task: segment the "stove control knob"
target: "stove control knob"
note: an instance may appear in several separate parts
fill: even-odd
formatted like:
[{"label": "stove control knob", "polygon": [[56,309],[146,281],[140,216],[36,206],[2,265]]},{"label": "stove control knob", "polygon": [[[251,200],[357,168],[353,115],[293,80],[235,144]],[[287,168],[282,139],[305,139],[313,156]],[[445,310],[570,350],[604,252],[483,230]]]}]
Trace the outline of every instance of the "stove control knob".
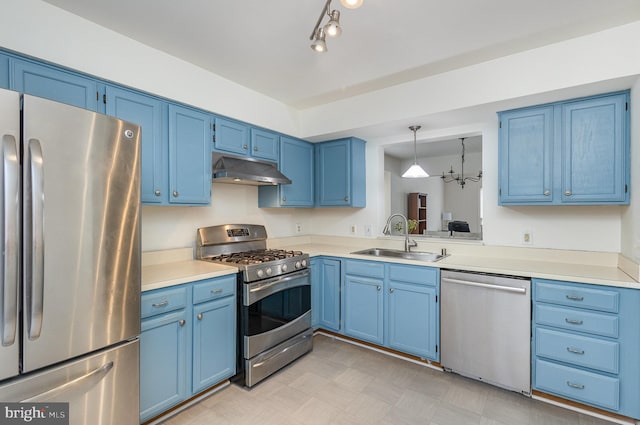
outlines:
[{"label": "stove control knob", "polygon": [[286,272],[288,269],[288,268],[287,264],[283,264],[281,267],[282,272]]},{"label": "stove control knob", "polygon": [[264,275],[264,271],[262,269],[258,269],[256,273],[259,278],[262,278]]},{"label": "stove control knob", "polygon": [[295,264],[295,268],[297,269],[301,268],[301,264],[300,261],[296,261]]},{"label": "stove control knob", "polygon": [[307,261],[303,259],[301,263],[302,265],[302,267],[307,267]]},{"label": "stove control knob", "polygon": [[267,269],[266,267],[266,271],[265,269],[267,275],[270,276],[272,274],[272,270],[269,266]]}]

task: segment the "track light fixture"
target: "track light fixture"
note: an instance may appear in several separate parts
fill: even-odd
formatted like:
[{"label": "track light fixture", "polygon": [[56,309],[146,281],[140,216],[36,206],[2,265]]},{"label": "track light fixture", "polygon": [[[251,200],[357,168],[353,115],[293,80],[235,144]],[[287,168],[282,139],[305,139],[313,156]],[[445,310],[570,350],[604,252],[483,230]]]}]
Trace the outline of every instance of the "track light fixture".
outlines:
[{"label": "track light fixture", "polygon": [[[325,36],[333,37],[337,37],[341,35],[342,29],[339,21],[340,19],[340,12],[337,10],[331,10],[331,0],[327,0],[309,38],[312,42],[311,47],[315,52],[326,52],[327,48],[325,40]],[[340,0],[341,4],[346,8],[353,9],[360,7],[364,0]],[[321,26],[322,21],[325,16],[329,16],[329,21],[323,26]]]}]

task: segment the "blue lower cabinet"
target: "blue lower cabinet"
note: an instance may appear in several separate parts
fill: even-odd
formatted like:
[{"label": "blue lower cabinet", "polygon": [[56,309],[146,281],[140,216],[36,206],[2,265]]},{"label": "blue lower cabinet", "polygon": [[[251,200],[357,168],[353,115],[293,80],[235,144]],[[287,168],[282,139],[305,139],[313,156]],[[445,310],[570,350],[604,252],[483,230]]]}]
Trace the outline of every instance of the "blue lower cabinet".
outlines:
[{"label": "blue lower cabinet", "polygon": [[332,331],[339,332],[341,327],[340,307],[341,301],[341,260],[333,258],[321,258],[317,259],[313,259],[311,264],[312,274],[312,326],[315,328],[319,327]]},{"label": "blue lower cabinet", "polygon": [[384,341],[383,336],[383,292],[384,280],[358,276],[346,275],[344,284],[345,292],[345,333],[349,336],[382,345]]},{"label": "blue lower cabinet", "polygon": [[192,392],[196,393],[234,375],[236,360],[235,351],[228,348],[236,346],[235,324],[236,320],[236,306],[235,297],[231,296],[213,301],[196,305],[193,310],[193,369]]},{"label": "blue lower cabinet", "polygon": [[141,308],[143,315],[140,340],[140,419],[143,423],[195,395],[221,382],[235,374],[236,336],[236,315],[235,275],[209,279],[142,293]]},{"label": "blue lower cabinet", "polygon": [[631,418],[640,419],[640,362],[636,359],[640,348],[640,334],[637,327],[640,322],[640,290],[539,279],[533,279],[532,366],[532,389],[610,411]]},{"label": "blue lower cabinet", "polygon": [[437,288],[416,284],[391,281],[388,290],[388,344],[390,348],[432,360],[439,360],[439,354],[437,350],[439,333],[438,328]]},{"label": "blue lower cabinet", "polygon": [[188,381],[187,371],[188,367],[188,328],[186,324],[188,320],[186,309],[156,316],[143,320],[141,325],[140,348],[140,420],[145,421],[161,413],[171,407],[185,400],[189,394],[187,385]]}]

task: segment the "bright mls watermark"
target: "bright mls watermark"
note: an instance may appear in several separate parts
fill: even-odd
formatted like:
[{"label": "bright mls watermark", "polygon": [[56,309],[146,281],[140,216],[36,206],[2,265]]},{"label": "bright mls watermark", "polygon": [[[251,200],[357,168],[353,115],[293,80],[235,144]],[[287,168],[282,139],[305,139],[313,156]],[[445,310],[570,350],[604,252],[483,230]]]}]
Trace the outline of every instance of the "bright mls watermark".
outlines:
[{"label": "bright mls watermark", "polygon": [[8,403],[0,402],[0,425],[15,425],[19,424],[42,425],[69,425],[69,403]]}]

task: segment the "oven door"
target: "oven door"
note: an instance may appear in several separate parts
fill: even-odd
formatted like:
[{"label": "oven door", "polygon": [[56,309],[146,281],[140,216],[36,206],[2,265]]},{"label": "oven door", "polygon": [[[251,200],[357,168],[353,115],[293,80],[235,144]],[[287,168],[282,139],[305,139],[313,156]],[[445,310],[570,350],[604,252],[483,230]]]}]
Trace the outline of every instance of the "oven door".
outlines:
[{"label": "oven door", "polygon": [[271,279],[245,284],[243,290],[243,300],[241,324],[244,342],[243,354],[245,359],[249,359],[310,328],[311,324],[311,285],[309,268]]}]

